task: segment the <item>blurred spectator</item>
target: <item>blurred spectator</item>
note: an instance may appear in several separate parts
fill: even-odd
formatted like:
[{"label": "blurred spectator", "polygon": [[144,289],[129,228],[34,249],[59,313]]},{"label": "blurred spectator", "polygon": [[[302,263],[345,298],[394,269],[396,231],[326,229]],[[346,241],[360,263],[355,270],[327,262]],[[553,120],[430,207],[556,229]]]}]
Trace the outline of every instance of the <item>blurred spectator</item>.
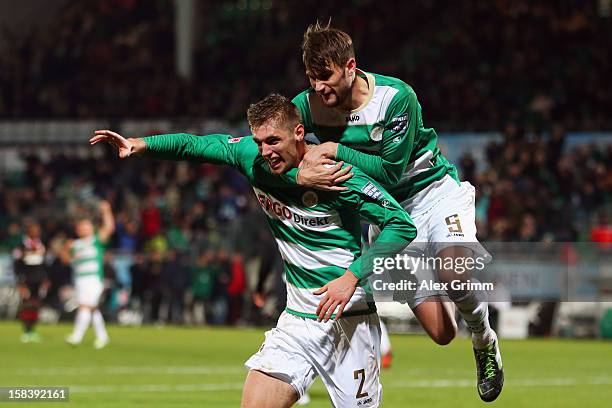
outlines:
[{"label": "blurred spectator", "polygon": [[166,321],[175,324],[181,324],[183,320],[185,294],[190,285],[190,274],[183,257],[174,250],[169,250],[162,267],[161,286],[164,299],[163,300],[167,313]]},{"label": "blurred spectator", "polygon": [[244,269],[243,258],[241,254],[235,253],[232,257],[230,263],[230,281],[227,289],[228,299],[228,318],[227,323],[230,325],[236,325],[241,317],[244,304],[244,297],[246,289],[246,278]]},{"label": "blurred spectator", "polygon": [[211,318],[211,323],[216,324],[226,324],[228,315],[228,287],[231,281],[231,266],[228,251],[223,248],[218,249],[213,263],[216,270],[215,274],[216,278],[213,288]]},{"label": "blurred spectator", "polygon": [[149,260],[144,269],[146,274],[145,275],[144,284],[145,282],[144,297],[145,301],[143,311],[144,309],[144,321],[152,323],[160,323],[160,309],[163,297],[162,275],[163,267],[163,258],[162,253],[158,251],[155,251],[150,254]]},{"label": "blurred spectator", "polygon": [[213,287],[218,270],[213,265],[215,254],[210,250],[200,252],[195,263],[191,268],[191,280],[192,284],[191,289],[193,300],[192,310],[194,323],[199,324],[205,324],[209,319],[206,315],[210,313],[210,303]]},{"label": "blurred spectator", "polygon": [[476,167],[476,163],[474,159],[471,154],[467,153],[460,158],[459,166],[461,170],[462,179],[471,183],[474,184]]},{"label": "blurred spectator", "polygon": [[133,308],[137,310],[143,310],[145,302],[147,299],[147,269],[146,271],[147,265],[144,257],[142,254],[136,253],[133,258],[133,262],[130,267],[131,287],[130,300]]},{"label": "blurred spectator", "polygon": [[140,213],[140,219],[142,227],[142,234],[145,240],[153,239],[155,237],[160,233],[161,229],[161,214],[159,210],[155,204],[155,199],[153,194],[149,194],[145,200],[144,205]]}]

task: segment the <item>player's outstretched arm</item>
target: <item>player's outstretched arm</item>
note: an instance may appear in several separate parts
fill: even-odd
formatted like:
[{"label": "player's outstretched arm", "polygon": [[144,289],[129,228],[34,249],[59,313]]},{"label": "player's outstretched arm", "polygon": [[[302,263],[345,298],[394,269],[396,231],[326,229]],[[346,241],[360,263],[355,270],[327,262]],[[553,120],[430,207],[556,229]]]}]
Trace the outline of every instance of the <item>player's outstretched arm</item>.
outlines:
[{"label": "player's outstretched arm", "polygon": [[99,208],[101,213],[102,219],[102,224],[98,232],[99,239],[104,243],[108,242],[115,229],[115,222],[111,206],[109,202],[104,200],[100,202]]},{"label": "player's outstretched arm", "polygon": [[108,130],[98,130],[90,140],[90,144],[93,145],[102,141],[108,143],[116,148],[121,158],[126,158],[138,153],[148,157],[168,160],[184,160],[217,164],[225,164],[238,167],[242,158],[249,156],[251,152],[256,151],[256,146],[249,137],[239,138],[232,138],[228,135],[220,134],[214,134],[199,136],[184,133],[174,134],[164,134],[149,136],[141,138],[126,138],[115,132]]},{"label": "player's outstretched arm", "polygon": [[126,158],[134,154],[140,153],[146,150],[146,145],[143,139],[139,138],[126,138],[119,134],[110,130],[96,130],[89,141],[92,146],[100,142],[106,142],[115,148],[122,159]]}]

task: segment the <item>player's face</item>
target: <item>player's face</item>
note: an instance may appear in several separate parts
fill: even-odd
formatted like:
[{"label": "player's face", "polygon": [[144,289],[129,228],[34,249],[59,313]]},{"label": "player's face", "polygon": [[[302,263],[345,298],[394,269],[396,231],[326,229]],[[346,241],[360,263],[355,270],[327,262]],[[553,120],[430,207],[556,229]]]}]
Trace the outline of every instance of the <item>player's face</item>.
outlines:
[{"label": "player's face", "polygon": [[298,124],[292,129],[288,126],[269,122],[253,130],[253,137],[259,148],[259,152],[268,164],[272,173],[281,174],[286,172],[293,167],[297,167],[301,159],[298,148],[298,142],[303,140],[304,132],[304,128],[302,124]]},{"label": "player's face", "polygon": [[82,220],[76,223],[76,233],[79,238],[86,238],[94,234],[94,228],[92,222],[88,220]]},{"label": "player's face", "polygon": [[41,227],[37,224],[32,224],[27,227],[27,234],[30,238],[34,239],[39,238],[41,233],[40,228]]},{"label": "player's face", "polygon": [[345,103],[350,96],[352,83],[355,77],[354,59],[350,59],[345,67],[340,67],[332,63],[327,69],[320,73],[315,73],[307,68],[306,74],[310,82],[311,86],[320,97],[324,105],[328,107],[337,107]]}]

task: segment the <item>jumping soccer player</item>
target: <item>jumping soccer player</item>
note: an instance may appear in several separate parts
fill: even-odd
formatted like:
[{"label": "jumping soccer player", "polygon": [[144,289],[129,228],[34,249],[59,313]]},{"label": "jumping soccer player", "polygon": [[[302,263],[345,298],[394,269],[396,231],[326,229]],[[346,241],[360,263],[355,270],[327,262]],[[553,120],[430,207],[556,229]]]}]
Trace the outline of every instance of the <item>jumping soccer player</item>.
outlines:
[{"label": "jumping soccer player", "polygon": [[49,282],[47,278],[46,262],[45,258],[46,254],[46,248],[40,238],[41,234],[40,226],[37,222],[31,221],[26,221],[25,226],[26,232],[20,245],[13,250],[14,269],[17,280],[17,287],[22,300],[19,313],[19,317],[23,324],[24,331],[20,338],[23,343],[36,342],[40,342],[40,337],[35,330],[35,326],[38,320],[38,312],[41,305],[44,294],[49,286]]},{"label": "jumping soccer player", "polygon": [[[307,151],[298,171],[288,173],[299,185],[321,189],[333,188],[335,177],[325,165],[330,160],[344,161],[358,167],[381,184],[408,212],[416,224],[418,233],[415,243],[427,243],[434,247],[432,253],[440,259],[472,258],[476,255],[488,258],[488,254],[476,239],[474,188],[467,182],[460,183],[455,167],[446,160],[437,147],[437,136],[434,130],[424,127],[420,107],[415,93],[411,87],[399,79],[365,72],[357,68],[352,40],[348,34],[340,30],[316,23],[306,30],[302,47],[304,64],[311,87],[294,98],[302,116],[307,135],[322,144]],[[487,302],[471,290],[448,290],[447,295],[455,304],[470,330],[477,364],[477,387],[480,397],[487,402],[495,400],[502,390],[504,377],[496,333],[489,327]],[[427,332],[438,344],[448,344],[456,335],[456,324],[442,302],[425,302],[436,294],[418,291],[408,303]],[[439,281],[449,282],[455,279],[468,280],[469,274],[458,275],[453,268],[437,270]],[[369,230],[371,240],[378,232],[375,226]]]},{"label": "jumping soccer player", "polygon": [[[197,136],[182,134],[153,136],[139,139],[126,139],[112,131],[97,131],[90,144],[105,141],[116,147],[121,158],[140,153],[153,157],[231,165],[240,171],[250,182],[267,217],[269,225],[283,258],[287,284],[287,306],[274,329],[268,332],[262,348],[245,363],[249,370],[243,392],[242,407],[290,407],[299,399],[319,374],[335,407],[376,407],[380,404],[382,388],[379,381],[380,357],[379,353],[380,337],[379,320],[372,302],[368,302],[366,277],[372,269],[372,257],[392,256],[399,253],[417,234],[408,215],[395,200],[374,181],[357,169],[338,163],[333,167],[340,181],[351,178],[333,191],[316,191],[285,182],[278,176],[298,165],[307,150],[299,112],[289,99],[273,94],[248,108],[247,116],[253,135],[236,139],[226,135]],[[367,253],[361,256],[361,235],[360,216],[381,227],[380,234]]]},{"label": "jumping soccer player", "polygon": [[102,221],[97,233],[91,218],[84,218],[77,221],[75,230],[78,240],[68,240],[65,245],[62,257],[64,261],[72,265],[74,281],[79,306],[75,321],[73,332],[66,338],[66,342],[73,345],[77,345],[81,343],[90,323],[92,323],[96,337],[94,344],[95,349],[102,349],[109,343],[109,339],[102,314],[98,308],[101,295],[104,289],[103,282],[104,275],[103,264],[105,246],[116,228],[110,203],[102,200],[99,205]]}]

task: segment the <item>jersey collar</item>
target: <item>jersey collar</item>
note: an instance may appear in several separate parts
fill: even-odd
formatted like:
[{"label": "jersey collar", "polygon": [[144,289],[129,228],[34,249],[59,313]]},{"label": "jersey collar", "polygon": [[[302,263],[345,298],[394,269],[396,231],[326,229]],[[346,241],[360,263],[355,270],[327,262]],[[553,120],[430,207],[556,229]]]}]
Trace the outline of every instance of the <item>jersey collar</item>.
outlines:
[{"label": "jersey collar", "polygon": [[356,69],[356,75],[360,76],[364,78],[368,84],[369,91],[368,96],[364,102],[360,106],[355,109],[351,110],[350,113],[354,113],[360,111],[366,107],[370,102],[372,98],[374,93],[375,83],[375,79],[373,75],[365,72],[357,68]]}]

